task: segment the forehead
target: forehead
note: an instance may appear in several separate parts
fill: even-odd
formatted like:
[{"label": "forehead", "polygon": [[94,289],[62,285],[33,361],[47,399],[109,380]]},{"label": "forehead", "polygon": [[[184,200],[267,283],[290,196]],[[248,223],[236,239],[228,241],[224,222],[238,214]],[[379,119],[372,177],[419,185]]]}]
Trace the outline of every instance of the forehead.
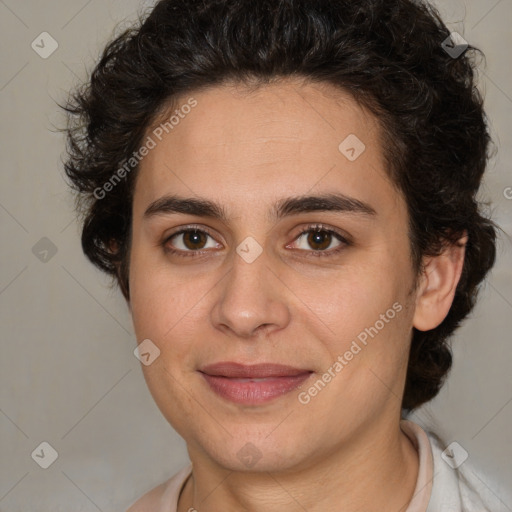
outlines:
[{"label": "forehead", "polygon": [[[147,130],[146,136],[153,139],[155,146],[141,162],[135,193],[136,202],[142,207],[167,192],[216,198],[235,207],[238,198],[243,198],[243,207],[261,208],[263,200],[281,197],[287,193],[297,195],[316,190],[325,192],[335,188],[346,194],[365,196],[361,200],[367,200],[378,192],[387,192],[387,200],[397,200],[385,171],[378,121],[346,92],[328,84],[299,83],[295,80],[285,80],[253,89],[238,85],[222,85],[181,96],[165,114]],[[183,107],[194,103],[194,108]]]},{"label": "forehead", "polygon": [[[377,130],[377,120],[354,100],[350,94],[328,83],[311,83],[288,78],[275,83],[251,87],[240,84],[227,84],[208,88],[175,98],[172,107],[148,130],[153,132],[161,127],[165,132],[170,131],[175,135],[175,152],[186,152],[191,146],[201,150],[202,156],[211,149],[215,152],[215,146],[241,146],[257,142],[272,149],[272,144],[281,146],[281,150],[290,147],[286,142],[294,139],[302,145],[311,144],[319,148],[330,145],[345,135],[348,128],[368,139],[367,132]],[[191,112],[173,120],[180,123],[172,128],[165,124],[173,114],[182,111],[193,96],[197,104]]]}]

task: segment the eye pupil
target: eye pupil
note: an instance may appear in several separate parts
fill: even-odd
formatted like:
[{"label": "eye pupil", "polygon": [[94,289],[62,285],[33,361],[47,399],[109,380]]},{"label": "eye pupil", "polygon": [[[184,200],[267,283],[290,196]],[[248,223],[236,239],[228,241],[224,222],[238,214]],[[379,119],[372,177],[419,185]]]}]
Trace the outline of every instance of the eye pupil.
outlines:
[{"label": "eye pupil", "polygon": [[[206,244],[204,234],[199,231],[188,231],[183,234],[184,243],[188,249],[195,250],[202,248]],[[203,243],[200,247],[195,246],[201,242],[201,237],[203,239]]]},{"label": "eye pupil", "polygon": [[308,242],[311,246],[315,248],[315,245],[319,243],[320,247],[316,247],[316,249],[325,249],[330,246],[331,238],[331,234],[327,232],[323,231],[311,231],[308,237]]}]

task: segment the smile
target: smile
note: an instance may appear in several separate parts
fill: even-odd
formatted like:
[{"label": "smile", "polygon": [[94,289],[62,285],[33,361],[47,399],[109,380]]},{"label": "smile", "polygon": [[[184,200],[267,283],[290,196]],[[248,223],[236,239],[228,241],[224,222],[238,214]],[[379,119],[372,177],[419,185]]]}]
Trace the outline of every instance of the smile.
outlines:
[{"label": "smile", "polygon": [[265,363],[250,366],[231,362],[223,362],[204,367],[200,372],[212,391],[219,396],[232,402],[247,405],[256,405],[269,402],[292,391],[302,384],[314,372],[288,366]]}]

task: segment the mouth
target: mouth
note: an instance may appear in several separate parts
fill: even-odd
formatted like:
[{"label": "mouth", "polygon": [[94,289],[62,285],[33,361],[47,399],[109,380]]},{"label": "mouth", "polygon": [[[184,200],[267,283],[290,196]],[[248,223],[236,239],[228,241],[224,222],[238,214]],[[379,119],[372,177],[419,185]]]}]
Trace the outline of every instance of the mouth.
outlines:
[{"label": "mouth", "polygon": [[269,402],[290,392],[302,384],[305,380],[309,378],[313,371],[289,366],[270,363],[264,363],[253,365],[245,365],[233,362],[221,362],[203,367],[199,370],[212,391],[219,396],[232,402],[248,405],[256,405]]}]

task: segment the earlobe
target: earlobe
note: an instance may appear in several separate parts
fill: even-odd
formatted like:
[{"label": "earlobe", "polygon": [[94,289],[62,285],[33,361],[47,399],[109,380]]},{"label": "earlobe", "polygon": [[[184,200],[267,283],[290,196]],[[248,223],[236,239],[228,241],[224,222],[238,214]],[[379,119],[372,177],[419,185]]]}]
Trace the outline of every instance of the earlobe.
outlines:
[{"label": "earlobe", "polygon": [[424,262],[424,268],[417,291],[415,313],[413,319],[413,326],[420,331],[430,330],[440,325],[449,312],[463,268],[467,235],[463,235],[456,244],[450,244],[437,256],[427,258]]}]

